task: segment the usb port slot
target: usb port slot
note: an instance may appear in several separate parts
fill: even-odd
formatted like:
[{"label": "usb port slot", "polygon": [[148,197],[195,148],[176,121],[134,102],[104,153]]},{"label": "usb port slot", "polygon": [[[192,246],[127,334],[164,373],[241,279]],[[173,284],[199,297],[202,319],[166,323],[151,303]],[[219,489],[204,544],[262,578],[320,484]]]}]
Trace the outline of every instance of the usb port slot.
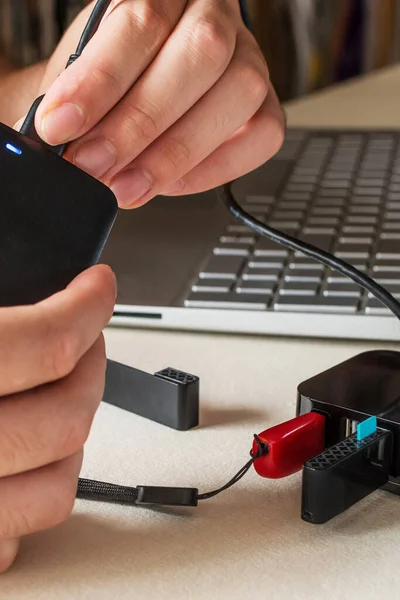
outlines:
[{"label": "usb port slot", "polygon": [[346,438],[355,433],[356,433],[359,422],[355,420],[347,418],[343,420],[343,438]]}]

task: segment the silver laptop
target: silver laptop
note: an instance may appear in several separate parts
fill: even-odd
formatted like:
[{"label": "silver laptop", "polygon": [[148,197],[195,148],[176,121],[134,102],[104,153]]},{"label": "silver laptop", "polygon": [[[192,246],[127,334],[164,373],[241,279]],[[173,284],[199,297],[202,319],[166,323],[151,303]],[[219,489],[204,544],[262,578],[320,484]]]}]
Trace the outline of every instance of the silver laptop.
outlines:
[{"label": "silver laptop", "polygon": [[[138,210],[121,212],[102,259],[112,266],[118,278],[119,293],[112,325],[253,334],[399,341],[400,323],[377,301],[349,280],[309,259],[258,236],[230,216],[215,191],[178,198],[159,197]],[[260,168],[232,184],[235,198],[251,214],[275,227],[331,252],[366,272],[400,299],[400,131],[289,130],[283,147],[277,156]]]}]

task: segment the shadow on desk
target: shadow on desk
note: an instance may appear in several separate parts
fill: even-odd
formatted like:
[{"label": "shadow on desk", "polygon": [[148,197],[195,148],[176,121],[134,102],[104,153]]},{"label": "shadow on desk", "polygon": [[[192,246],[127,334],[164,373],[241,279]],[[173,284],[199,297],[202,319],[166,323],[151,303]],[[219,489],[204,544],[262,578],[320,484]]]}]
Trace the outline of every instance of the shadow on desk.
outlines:
[{"label": "shadow on desk", "polygon": [[[78,510],[91,510],[91,514],[75,513],[68,522],[48,532],[32,536],[23,542],[21,554],[14,569],[2,578],[2,592],[11,591],[11,598],[20,598],[28,580],[31,591],[43,592],[44,580],[46,593],[52,598],[67,585],[76,585],[78,590],[110,585],[117,577],[124,589],[153,581],[168,581],[170,586],[179,586],[182,576],[194,586],[201,580],[214,577],[218,568],[219,586],[233,565],[237,565],[238,575],[249,566],[254,571],[256,562],[262,570],[277,569],[276,560],[280,555],[287,565],[296,560],[306,571],[315,559],[333,551],[346,552],[346,539],[361,538],[375,529],[388,530],[400,522],[398,498],[384,493],[377,493],[325,527],[308,525],[300,520],[300,478],[295,476],[290,484],[284,483],[284,491],[279,483],[265,482],[265,488],[232,490],[218,498],[202,502],[199,508],[175,513],[171,510],[155,511],[132,507],[117,507],[109,505],[79,503]],[[75,592],[70,597],[78,597]]]}]

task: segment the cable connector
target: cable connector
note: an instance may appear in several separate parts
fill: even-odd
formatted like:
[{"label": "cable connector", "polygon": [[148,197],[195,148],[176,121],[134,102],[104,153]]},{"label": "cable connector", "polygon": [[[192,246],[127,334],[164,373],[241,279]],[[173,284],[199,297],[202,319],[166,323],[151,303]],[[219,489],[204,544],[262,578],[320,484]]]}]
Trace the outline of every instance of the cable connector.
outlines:
[{"label": "cable connector", "polygon": [[63,156],[66,148],[65,144],[57,146],[51,146],[45,143],[42,139],[37,132],[35,125],[35,119],[37,111],[44,97],[44,94],[36,99],[30,108],[20,129],[20,133],[35,142],[39,143],[43,147],[49,150],[55,154],[61,157]]}]

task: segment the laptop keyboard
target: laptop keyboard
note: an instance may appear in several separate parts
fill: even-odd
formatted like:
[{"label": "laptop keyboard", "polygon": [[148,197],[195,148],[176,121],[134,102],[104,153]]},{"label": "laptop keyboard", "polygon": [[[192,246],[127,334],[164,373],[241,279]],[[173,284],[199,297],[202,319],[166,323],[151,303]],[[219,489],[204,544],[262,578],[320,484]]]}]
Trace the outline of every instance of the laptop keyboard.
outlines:
[{"label": "laptop keyboard", "polygon": [[[400,299],[400,135],[395,132],[317,132],[289,130],[285,143],[279,154],[258,171],[256,185],[251,174],[242,180],[237,199],[246,211],[269,225],[332,253],[365,272]],[[367,314],[389,314],[388,310],[358,286],[338,273],[256,234],[232,217],[207,257],[185,300],[186,307],[304,312]]]}]

